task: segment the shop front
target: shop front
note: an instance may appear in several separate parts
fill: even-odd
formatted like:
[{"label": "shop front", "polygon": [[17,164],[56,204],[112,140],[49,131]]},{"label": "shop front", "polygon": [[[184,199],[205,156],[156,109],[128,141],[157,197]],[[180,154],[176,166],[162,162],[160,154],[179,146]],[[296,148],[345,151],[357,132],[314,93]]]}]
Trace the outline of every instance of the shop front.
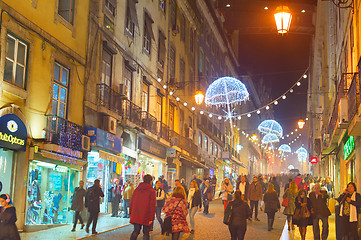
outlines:
[{"label": "shop front", "polygon": [[99,178],[101,186],[104,192],[105,196],[102,200],[100,206],[100,213],[108,213],[110,209],[109,206],[109,202],[110,198],[108,189],[109,189],[114,181],[114,179],[118,179],[122,185],[124,174],[124,166],[125,162],[123,157],[121,155],[121,138],[97,128],[88,127],[86,132],[90,139],[91,146],[91,150],[88,154],[88,164],[86,182],[86,186],[88,187],[92,186],[95,180]]},{"label": "shop front", "polygon": [[354,149],[355,151],[355,140],[353,136],[349,136],[345,144],[344,145],[344,158],[346,166],[346,184],[350,182],[355,182],[356,180],[356,155]]},{"label": "shop front", "polygon": [[138,146],[139,150],[139,155],[138,159],[139,165],[139,170],[141,177],[147,174],[151,175],[157,180],[160,175],[166,176],[167,170],[166,151],[165,147],[157,143],[152,141],[145,137],[140,137]]},{"label": "shop front", "polygon": [[27,130],[22,120],[16,115],[11,113],[12,114],[6,114],[0,117],[0,194],[8,194],[13,198],[14,184],[14,178],[13,174],[16,163],[16,155],[21,152],[25,152],[27,143]]}]

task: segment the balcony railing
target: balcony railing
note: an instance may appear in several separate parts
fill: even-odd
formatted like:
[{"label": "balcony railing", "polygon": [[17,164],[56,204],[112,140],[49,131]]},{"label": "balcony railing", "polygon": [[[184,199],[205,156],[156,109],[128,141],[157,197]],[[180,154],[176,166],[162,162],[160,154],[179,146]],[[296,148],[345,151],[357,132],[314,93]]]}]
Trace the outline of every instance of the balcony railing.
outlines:
[{"label": "balcony railing", "polygon": [[169,131],[169,127],[163,123],[159,121],[157,121],[157,128],[158,136],[166,140],[166,141],[170,141]]},{"label": "balcony railing", "polygon": [[76,123],[71,122],[67,120],[54,115],[46,115],[47,120],[46,131],[46,142],[50,143],[65,147],[74,150],[81,151],[82,147],[82,136],[84,133],[84,128]]},{"label": "balcony railing", "polygon": [[122,104],[124,113],[123,117],[134,123],[139,126],[142,126],[142,111],[141,107],[138,106],[129,100],[128,99],[124,99]]},{"label": "balcony railing", "polygon": [[351,121],[356,114],[357,112],[358,105],[360,104],[359,87],[359,74],[357,73],[355,73],[353,77],[352,81],[348,90],[348,120]]},{"label": "balcony railing", "polygon": [[198,147],[195,145],[191,139],[188,139],[184,137],[173,131],[170,131],[169,133],[172,145],[175,146],[177,146],[191,154],[191,155],[196,156],[198,155]]},{"label": "balcony railing", "polygon": [[222,140],[221,131],[214,125],[212,121],[210,121],[207,117],[203,116],[202,115],[199,119],[198,117],[198,126],[201,130],[214,139],[218,139],[220,143]]},{"label": "balcony railing", "polygon": [[123,110],[122,107],[122,100],[124,97],[109,86],[103,83],[101,84],[97,84],[98,100],[98,105],[105,107],[110,110],[118,114],[118,115],[122,115]]},{"label": "balcony railing", "polygon": [[142,113],[142,127],[153,133],[158,135],[157,123],[157,119],[148,112],[144,111]]}]

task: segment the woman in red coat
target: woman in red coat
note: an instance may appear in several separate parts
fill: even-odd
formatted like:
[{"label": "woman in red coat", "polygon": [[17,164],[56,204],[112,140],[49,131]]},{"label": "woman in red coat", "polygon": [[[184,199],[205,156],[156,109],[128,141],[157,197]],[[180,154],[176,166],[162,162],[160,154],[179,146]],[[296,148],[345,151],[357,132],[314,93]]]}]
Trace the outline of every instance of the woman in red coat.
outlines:
[{"label": "woman in red coat", "polygon": [[172,239],[175,240],[179,239],[181,231],[186,233],[190,232],[187,221],[186,222],[186,217],[188,214],[187,206],[186,195],[185,191],[183,187],[180,186],[175,188],[173,192],[172,197],[168,200],[163,208],[163,212],[164,212],[166,216],[165,217],[172,215]]}]

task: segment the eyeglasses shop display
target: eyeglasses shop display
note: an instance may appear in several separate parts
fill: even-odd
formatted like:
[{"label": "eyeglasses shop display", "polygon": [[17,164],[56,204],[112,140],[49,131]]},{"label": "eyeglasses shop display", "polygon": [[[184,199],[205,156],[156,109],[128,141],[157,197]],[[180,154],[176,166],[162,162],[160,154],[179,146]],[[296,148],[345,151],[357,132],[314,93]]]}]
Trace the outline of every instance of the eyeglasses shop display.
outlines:
[{"label": "eyeglasses shop display", "polygon": [[71,208],[71,199],[79,180],[79,172],[64,166],[57,165],[50,163],[38,161],[35,160],[30,162],[29,171],[29,179],[27,193],[27,210],[26,225],[53,224],[65,224],[73,221],[73,212],[67,210]]}]

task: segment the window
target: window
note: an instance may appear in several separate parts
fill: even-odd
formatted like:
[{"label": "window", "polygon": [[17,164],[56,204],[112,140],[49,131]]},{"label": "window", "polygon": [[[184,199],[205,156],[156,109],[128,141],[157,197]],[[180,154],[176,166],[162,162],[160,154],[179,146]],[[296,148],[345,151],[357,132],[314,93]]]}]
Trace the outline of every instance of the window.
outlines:
[{"label": "window", "polygon": [[131,70],[127,68],[125,68],[124,75],[125,92],[125,94],[129,100],[132,100],[132,77],[133,75]]},{"label": "window", "polygon": [[180,59],[180,69],[179,78],[181,79],[179,79],[182,84],[186,83],[185,82],[185,69],[186,71],[185,67],[185,63],[183,59]]},{"label": "window", "polygon": [[186,22],[185,18],[183,14],[181,14],[180,23],[180,37],[181,41],[185,42],[185,28]]},{"label": "window", "polygon": [[111,15],[115,16],[116,2],[116,0],[105,0],[105,6],[107,10],[111,13]]},{"label": "window", "polygon": [[205,136],[204,141],[204,148],[207,153],[208,151],[208,138],[209,137]]},{"label": "window", "polygon": [[210,147],[209,151],[210,149],[210,154],[213,155],[213,142],[214,141],[210,140]]},{"label": "window", "polygon": [[28,44],[20,40],[9,34],[7,35],[6,54],[5,63],[4,76],[4,80],[16,85],[22,88],[25,88],[26,71],[27,63]]},{"label": "window", "polygon": [[163,122],[162,121],[162,99],[163,99],[161,95],[159,93],[157,96],[156,114],[157,121]]},{"label": "window", "polygon": [[107,86],[111,86],[111,82],[112,66],[112,56],[109,52],[104,49],[103,50],[102,68],[101,81],[101,83],[103,83],[107,85]]},{"label": "window", "polygon": [[165,41],[166,39],[164,35],[161,31],[159,31],[158,48],[158,61],[161,65],[163,68],[164,66],[166,52]]},{"label": "window", "polygon": [[149,108],[149,85],[147,83],[143,83],[142,86],[142,110],[148,112]]},{"label": "window", "polygon": [[147,13],[145,13],[144,31],[143,49],[144,49],[146,53],[150,54],[151,48],[151,39],[154,39],[153,30],[152,32],[152,27],[153,21]]},{"label": "window", "polygon": [[113,33],[114,31],[114,25],[113,21],[112,21],[106,16],[104,16],[104,24],[105,28],[109,30],[109,31]]},{"label": "window", "polygon": [[166,0],[159,0],[160,7],[163,12],[164,14],[166,10]]},{"label": "window", "polygon": [[176,0],[172,0],[170,12],[171,20],[172,29],[174,29],[176,27],[177,23],[177,5],[175,1]]},{"label": "window", "polygon": [[67,106],[68,87],[69,83],[69,68],[59,64],[60,63],[55,63],[53,79],[53,86],[52,107],[52,114],[58,116],[62,118],[66,118]]},{"label": "window", "polygon": [[199,72],[203,72],[203,54],[201,50],[199,53]]},{"label": "window", "polygon": [[175,57],[176,55],[175,50],[172,46],[170,49],[170,58],[169,60],[170,64],[169,62],[170,66],[170,78],[173,78],[174,80],[175,74]]},{"label": "window", "polygon": [[135,30],[135,26],[138,25],[138,21],[136,9],[135,3],[136,5],[137,1],[135,0],[128,0],[126,16],[126,32],[132,37],[134,37]]},{"label": "window", "polygon": [[74,12],[74,0],[58,0],[58,14],[67,21],[72,24],[73,24]]},{"label": "window", "polygon": [[202,147],[202,135],[199,131],[198,142],[198,144],[201,149]]}]

